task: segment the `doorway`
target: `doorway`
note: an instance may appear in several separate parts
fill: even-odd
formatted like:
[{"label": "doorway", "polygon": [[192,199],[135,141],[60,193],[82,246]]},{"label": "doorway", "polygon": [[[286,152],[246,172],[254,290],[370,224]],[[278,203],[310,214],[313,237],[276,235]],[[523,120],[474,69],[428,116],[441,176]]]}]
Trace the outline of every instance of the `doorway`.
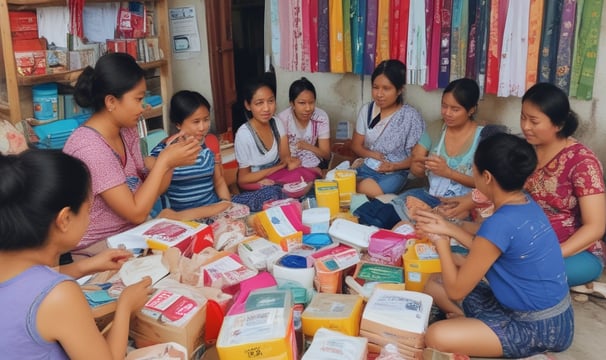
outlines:
[{"label": "doorway", "polygon": [[211,79],[215,114],[215,125],[218,133],[224,132],[231,128],[235,132],[239,126],[247,120],[243,106],[242,90],[250,79],[258,78],[264,72],[264,30],[265,0],[205,0],[208,37]]}]

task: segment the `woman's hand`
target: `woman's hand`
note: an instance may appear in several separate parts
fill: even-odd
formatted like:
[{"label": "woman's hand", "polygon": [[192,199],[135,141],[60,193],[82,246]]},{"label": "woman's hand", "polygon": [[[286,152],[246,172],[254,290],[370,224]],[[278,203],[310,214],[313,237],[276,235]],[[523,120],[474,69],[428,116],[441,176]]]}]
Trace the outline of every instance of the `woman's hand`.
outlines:
[{"label": "woman's hand", "polygon": [[448,165],[445,159],[438,155],[434,154],[430,154],[429,156],[424,159],[424,165],[426,170],[431,172],[436,175],[443,177],[450,178],[452,169]]},{"label": "woman's hand", "polygon": [[265,178],[265,179],[260,180],[258,183],[263,186],[270,186],[275,184],[275,182],[273,180]]},{"label": "woman's hand", "polygon": [[428,233],[443,235],[449,235],[449,226],[452,226],[452,224],[438,214],[432,211],[418,209],[414,211],[413,219],[415,222],[415,227],[423,232]]},{"label": "woman's hand", "polygon": [[378,172],[382,173],[386,173],[396,171],[397,169],[395,164],[391,162],[383,161],[382,161],[377,169]]},{"label": "woman's hand", "polygon": [[140,281],[125,288],[122,292],[118,300],[117,306],[125,308],[130,314],[140,309],[144,306],[147,301],[149,296],[153,291],[151,278],[147,276]]},{"label": "woman's hand", "polygon": [[473,202],[470,196],[463,196],[447,198],[439,197],[441,203],[436,207],[436,211],[443,216],[448,219],[464,219],[468,217],[471,210],[473,210],[474,206]]},{"label": "woman's hand", "polygon": [[192,165],[196,161],[201,148],[200,142],[193,137],[175,137],[175,134],[173,143],[167,141],[168,145],[160,154],[157,161],[165,161],[167,168],[172,169],[181,166]]},{"label": "woman's hand", "polygon": [[301,165],[301,161],[299,158],[293,157],[291,156],[286,162],[288,171],[289,170],[293,170],[300,167]]}]

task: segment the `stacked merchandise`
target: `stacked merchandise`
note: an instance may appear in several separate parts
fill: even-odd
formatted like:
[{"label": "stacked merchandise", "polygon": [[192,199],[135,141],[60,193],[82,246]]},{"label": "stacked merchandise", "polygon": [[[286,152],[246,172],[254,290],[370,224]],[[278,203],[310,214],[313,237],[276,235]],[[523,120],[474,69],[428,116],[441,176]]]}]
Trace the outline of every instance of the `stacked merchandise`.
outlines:
[{"label": "stacked merchandise", "polygon": [[431,296],[417,292],[402,290],[391,290],[376,288],[372,294],[364,310],[360,326],[360,335],[366,337],[369,342],[369,350],[380,353],[380,349],[390,343],[394,344],[398,347],[399,353],[407,359],[423,360],[423,349],[425,348],[424,335],[427,329],[431,307],[433,301]]}]

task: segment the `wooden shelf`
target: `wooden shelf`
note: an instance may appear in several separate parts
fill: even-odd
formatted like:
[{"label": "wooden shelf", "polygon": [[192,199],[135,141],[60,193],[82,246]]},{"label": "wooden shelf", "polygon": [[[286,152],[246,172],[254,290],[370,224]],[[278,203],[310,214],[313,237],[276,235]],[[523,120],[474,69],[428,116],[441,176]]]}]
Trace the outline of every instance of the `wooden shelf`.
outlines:
[{"label": "wooden shelf", "polygon": [[[20,86],[30,86],[42,83],[52,82],[65,83],[75,83],[81,73],[82,73],[83,69],[76,70],[70,71],[53,74],[37,75],[29,76],[22,76],[20,74],[17,78],[18,84]],[[166,60],[160,60],[151,62],[143,63],[138,63],[142,68],[146,70],[151,69],[158,68],[166,64]]]},{"label": "wooden shelf", "polygon": [[[28,8],[34,8],[44,6],[66,6],[66,1],[64,0],[7,0],[8,5],[16,6],[20,6]],[[87,4],[98,3],[106,3],[117,2],[114,0],[87,0],[86,2]]]}]

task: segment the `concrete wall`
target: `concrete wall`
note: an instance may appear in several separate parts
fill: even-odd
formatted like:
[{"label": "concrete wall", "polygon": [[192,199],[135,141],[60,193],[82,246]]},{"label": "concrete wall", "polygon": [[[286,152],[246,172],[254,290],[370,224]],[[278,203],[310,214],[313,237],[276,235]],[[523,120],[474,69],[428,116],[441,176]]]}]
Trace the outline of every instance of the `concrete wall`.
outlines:
[{"label": "concrete wall", "polygon": [[[371,85],[369,76],[362,77],[352,74],[314,73],[288,72],[277,67],[278,93],[278,111],[288,106],[288,87],[292,81],[304,76],[314,83],[318,92],[317,105],[326,111],[330,115],[333,137],[338,121],[347,120],[354,126],[358,110],[364,103],[370,101],[370,93]],[[606,162],[606,93],[602,87],[606,82],[606,62],[600,59],[606,59],[606,16],[602,15],[600,44],[593,98],[590,102],[571,99],[572,108],[578,113],[581,124],[575,136],[595,151],[602,162]],[[203,50],[195,59],[174,61],[174,72],[173,84],[175,90],[186,89],[196,90],[212,99],[209,81],[208,55],[205,50],[207,46],[204,1],[176,0],[170,3],[172,7],[196,4]],[[518,97],[501,98],[491,95],[486,95],[479,105],[477,120],[508,125],[516,133],[520,133],[519,122],[521,103]],[[418,109],[427,122],[439,121],[440,115],[441,90],[426,92],[421,87],[409,85],[405,91],[406,101]]]}]

